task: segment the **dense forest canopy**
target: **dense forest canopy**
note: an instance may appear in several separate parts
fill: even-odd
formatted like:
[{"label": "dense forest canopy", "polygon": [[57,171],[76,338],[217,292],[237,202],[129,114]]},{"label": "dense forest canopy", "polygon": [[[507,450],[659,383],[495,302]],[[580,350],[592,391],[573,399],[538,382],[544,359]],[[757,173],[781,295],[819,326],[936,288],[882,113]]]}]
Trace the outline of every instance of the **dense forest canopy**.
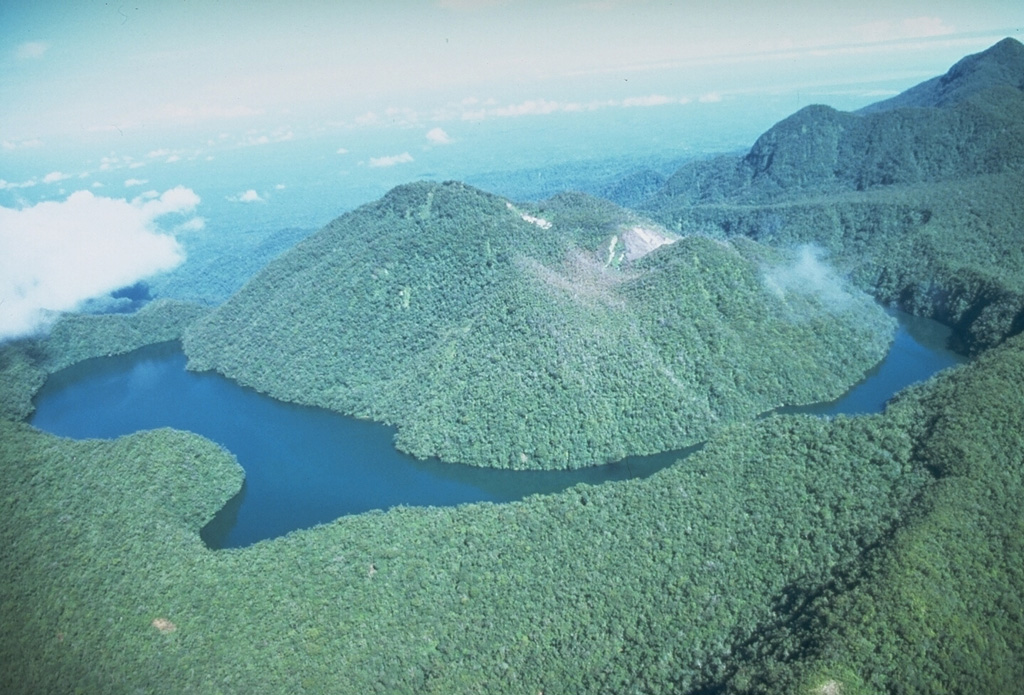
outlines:
[{"label": "dense forest canopy", "polygon": [[[906,392],[884,415],[823,420],[807,416],[779,416],[723,428],[700,453],[647,479],[576,489],[508,504],[477,504],[451,508],[406,508],[354,516],[238,551],[209,551],[197,531],[242,484],[242,471],[228,453],[194,435],[160,429],[107,442],[62,440],[11,420],[0,421],[0,474],[5,494],[2,549],[5,571],[0,644],[4,692],[136,691],[174,684],[176,690],[358,692],[521,692],[525,687],[550,692],[803,692],[839,682],[845,692],[1009,692],[1020,678],[1024,589],[1021,514],[1024,477],[1024,343],[1018,335],[973,363]],[[121,328],[95,317],[61,333],[68,340],[87,332],[100,352],[130,347]],[[3,351],[31,363],[26,344]],[[174,307],[164,306],[164,331],[174,329]]]},{"label": "dense forest canopy", "polygon": [[377,202],[345,215],[268,266],[229,301],[189,329],[184,340],[192,369],[214,369],[276,397],[396,423],[398,446],[413,454],[478,465],[519,468],[577,467],[683,447],[704,440],[716,427],[783,405],[836,398],[885,354],[894,324],[867,296],[835,276],[813,252],[786,253],[746,239],[724,242],[699,236],[679,237],[626,210],[582,194],[564,194],[527,208],[457,183],[420,183],[399,187]]},{"label": "dense forest canopy", "polygon": [[[686,165],[652,196],[644,176],[644,215],[572,193],[529,207],[456,184],[411,184],[333,223],[280,258],[219,310],[159,301],[132,315],[65,317],[48,338],[0,344],[0,661],[3,692],[199,692],[522,693],[1016,693],[1024,679],[1024,351],[1020,125],[1024,66],[1021,44],[1008,40],[882,107],[853,116],[815,107],[794,116],[744,155]],[[479,428],[501,424],[479,419],[479,373],[513,379],[501,360],[540,359],[528,385],[563,393],[585,424],[625,398],[661,397],[654,364],[696,377],[680,392],[700,394],[696,408],[720,417],[701,452],[646,479],[575,488],[518,502],[366,513],[236,551],[205,549],[197,532],[243,483],[243,472],[228,452],[192,434],[161,429],[110,441],[73,441],[44,434],[23,422],[46,375],[73,362],[184,336],[195,362],[277,385],[279,395],[336,398],[361,414],[384,418],[383,405],[412,414],[414,378],[441,386],[415,413]],[[796,373],[771,369],[775,339],[808,339],[808,352],[789,352],[817,380],[839,373],[814,333],[839,330],[852,374],[887,340],[889,320],[821,269],[821,252],[876,297],[951,321],[977,359],[901,393],[881,415],[825,420],[800,415],[750,419],[744,388],[767,400],[804,388]],[[669,435],[640,430],[602,441],[607,450]],[[844,140],[869,135],[895,147],[893,162],[877,160],[886,149]],[[338,361],[338,351],[357,348],[340,371],[301,368]],[[544,410],[530,424],[539,432],[565,423]],[[405,445],[441,446],[411,425]],[[940,142],[961,153],[947,177],[943,164]],[[622,432],[646,404],[629,402]],[[828,291],[805,291],[815,278],[826,278]]]},{"label": "dense forest canopy", "polygon": [[1024,195],[1024,45],[1008,38],[983,53],[965,58],[946,74],[876,107],[848,114],[823,106],[810,106],[787,118],[761,136],[747,154],[689,163],[678,170],[658,192],[645,198],[639,208],[673,231],[725,238],[742,235],[774,246],[813,242],[831,251],[833,262],[879,299],[954,325],[965,347],[979,351],[1024,328]]}]

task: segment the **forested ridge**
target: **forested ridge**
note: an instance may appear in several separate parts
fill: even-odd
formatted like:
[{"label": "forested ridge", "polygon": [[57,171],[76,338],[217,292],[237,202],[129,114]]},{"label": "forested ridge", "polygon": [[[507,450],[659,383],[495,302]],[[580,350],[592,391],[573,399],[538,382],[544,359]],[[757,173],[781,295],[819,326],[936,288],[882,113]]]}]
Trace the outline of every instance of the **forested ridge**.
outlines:
[{"label": "forested ridge", "polygon": [[[73,441],[44,434],[13,420],[0,421],[2,489],[0,648],[4,692],[269,691],[308,692],[795,692],[1009,692],[1021,680],[1024,613],[1020,506],[1024,452],[1024,342],[1017,336],[961,368],[908,391],[882,415],[824,420],[806,416],[777,416],[722,428],[696,455],[649,478],[531,497],[519,503],[402,509],[353,516],[241,550],[209,551],[197,531],[242,484],[242,472],[229,454],[194,435],[161,429],[110,441]],[[92,334],[100,355],[119,341],[106,323]],[[3,348],[33,360],[24,343]],[[91,328],[80,321],[63,339]]]},{"label": "forested ridge", "polygon": [[[989,153],[997,166],[971,173],[972,142],[993,142],[986,132],[953,141],[965,159],[954,177],[923,165],[924,175],[857,187],[856,177],[810,176],[786,194],[736,186],[734,157],[698,165],[720,169],[722,194],[685,204],[686,178],[707,183],[716,177],[687,168],[645,208],[665,225],[595,199],[569,193],[529,207],[455,184],[412,184],[328,226],[272,265],[221,311],[161,301],[131,316],[65,316],[45,339],[0,344],[0,692],[403,693],[1006,693],[1019,691],[1024,677],[1024,342],[1021,322],[1021,162],[1012,143],[1020,125],[999,108],[995,122],[1009,143]],[[197,532],[242,485],[243,472],[228,452],[192,434],[159,429],[109,441],[74,441],[45,434],[24,423],[45,376],[73,362],[185,336],[200,367],[206,354],[260,377],[256,355],[288,370],[269,377],[303,394],[305,376],[293,369],[308,356],[332,360],[365,329],[390,337],[330,385],[377,418],[370,404],[434,378],[462,400],[427,400],[426,413],[471,417],[483,396],[469,382],[504,359],[537,359],[564,381],[577,370],[591,379],[610,367],[620,345],[646,347],[652,360],[681,344],[699,344],[710,361],[686,369],[711,383],[703,407],[735,421],[710,428],[702,451],[646,479],[587,486],[510,503],[397,509],[353,516],[240,550],[209,551]],[[800,377],[757,367],[729,350],[741,329],[770,347],[777,331],[828,332],[851,310],[870,319],[864,334],[842,338],[869,347],[889,322],[833,282],[797,292],[820,275],[823,254],[854,282],[882,299],[949,320],[977,358],[901,393],[881,415],[827,419],[777,415],[752,421],[733,397],[742,388],[801,388]],[[899,116],[903,124],[951,117],[906,110],[961,109],[961,115],[996,101],[1017,109],[1020,45],[1011,41],[960,62],[948,74],[857,118]],[[605,386],[632,378],[636,397],[655,385],[638,377],[635,359]],[[318,334],[307,301],[329,314],[335,332]],[[353,242],[352,218],[389,231]],[[434,276],[450,253],[460,259],[460,277]],[[541,339],[573,332],[573,339],[546,353]],[[800,117],[844,123],[846,116],[812,110]],[[803,370],[820,369],[816,356],[791,354]],[[485,342],[488,334],[519,337],[509,345]],[[229,340],[211,327],[246,337]]]},{"label": "forested ridge", "polygon": [[610,203],[579,194],[565,194],[522,210],[506,200],[457,183],[413,183],[335,221],[257,274],[236,296],[188,329],[184,343],[192,369],[214,369],[278,398],[397,424],[397,446],[415,455],[478,465],[519,468],[578,467],[683,447],[704,440],[715,428],[782,405],[826,400],[838,396],[885,354],[894,324],[868,297],[832,275],[815,275],[818,260],[805,253],[780,252],[745,238],[726,243],[697,236],[679,238]]},{"label": "forested ridge", "polygon": [[898,97],[857,113],[839,112],[826,106],[808,106],[764,133],[746,155],[688,163],[673,174],[662,188],[638,207],[676,233],[699,233],[721,238],[743,235],[775,246],[812,241],[828,248],[836,265],[882,301],[895,303],[918,315],[931,316],[953,325],[966,348],[979,352],[1024,328],[1024,167],[1024,45],[1010,38],[982,53],[965,58],[946,74]]}]

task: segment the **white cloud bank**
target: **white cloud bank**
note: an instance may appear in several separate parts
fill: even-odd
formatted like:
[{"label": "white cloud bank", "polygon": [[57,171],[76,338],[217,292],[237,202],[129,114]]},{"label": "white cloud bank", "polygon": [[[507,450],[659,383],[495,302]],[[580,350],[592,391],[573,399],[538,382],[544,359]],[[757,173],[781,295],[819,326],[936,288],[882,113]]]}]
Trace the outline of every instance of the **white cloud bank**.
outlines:
[{"label": "white cloud bank", "polygon": [[39,147],[43,145],[43,141],[37,138],[30,138],[32,139],[18,140],[2,140],[2,148],[5,150],[13,150],[25,148]]},{"label": "white cloud bank", "polygon": [[436,127],[426,132],[426,138],[432,143],[440,145],[447,145],[455,141],[440,127]]},{"label": "white cloud bank", "polygon": [[[481,107],[477,107],[479,100],[473,99],[465,99],[453,109],[441,110],[434,114],[434,118],[455,117],[465,121],[480,121],[486,119],[546,115],[558,113],[572,113],[589,112],[613,108],[657,107],[668,105],[686,105],[692,103],[691,97],[672,97],[661,94],[652,94],[647,96],[631,97],[622,100],[610,99],[585,102],[533,99],[497,107],[491,99]],[[701,103],[706,103],[705,99],[700,99]]]},{"label": "white cloud bank", "polygon": [[21,44],[15,49],[16,57],[20,60],[29,60],[41,58],[46,53],[50,46],[48,43],[40,41],[29,41]]},{"label": "white cloud bank", "polygon": [[409,163],[415,160],[413,158],[408,152],[403,152],[402,154],[390,156],[386,156],[374,158],[370,158],[369,163],[370,167],[388,167],[403,163]]},{"label": "white cloud bank", "polygon": [[267,202],[253,189],[249,189],[237,195],[228,197],[228,200],[232,202],[254,203],[261,202]]},{"label": "white cloud bank", "polygon": [[633,97],[624,99],[620,104],[624,107],[648,107],[657,106],[680,103],[680,99],[674,98],[659,94],[654,94],[643,97]]},{"label": "white cloud bank", "polygon": [[9,182],[3,179],[0,179],[0,190],[10,190],[22,188],[28,188],[37,185],[37,182],[35,178],[21,182]]},{"label": "white cloud bank", "polygon": [[188,214],[199,204],[199,198],[192,190],[179,186],[153,198],[137,198],[131,201],[96,196],[88,191],[77,191],[61,202],[45,202],[23,209],[0,208],[0,340],[31,334],[45,328],[56,312],[73,310],[84,300],[102,295],[159,272],[172,269],[184,260],[184,252],[174,237],[161,233],[155,222],[157,218],[171,213]]}]

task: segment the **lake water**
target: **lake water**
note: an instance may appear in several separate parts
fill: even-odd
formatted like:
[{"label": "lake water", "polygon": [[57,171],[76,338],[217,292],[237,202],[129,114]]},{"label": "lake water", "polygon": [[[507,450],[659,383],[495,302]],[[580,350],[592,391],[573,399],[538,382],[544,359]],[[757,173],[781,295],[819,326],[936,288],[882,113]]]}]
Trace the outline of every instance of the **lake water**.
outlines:
[{"label": "lake water", "polygon": [[[232,451],[246,472],[245,485],[200,533],[210,548],[240,547],[333,520],[341,516],[401,505],[451,505],[479,501],[506,502],[532,494],[558,492],[579,483],[591,484],[647,476],[700,448],[695,447],[574,471],[505,471],[419,460],[393,449],[393,428],[343,416],[321,409],[284,403],[247,389],[214,372],[196,373],[185,371],[186,359],[178,343],[162,343],[119,356],[87,360],[52,375],[35,398],[36,408],[31,423],[42,430],[73,438],[113,438],[141,430],[170,427],[199,433]],[[945,348],[950,330],[935,322],[898,313],[900,325],[889,355],[842,398],[835,402],[777,410],[825,415],[880,412],[888,398],[903,388],[966,359]]]}]

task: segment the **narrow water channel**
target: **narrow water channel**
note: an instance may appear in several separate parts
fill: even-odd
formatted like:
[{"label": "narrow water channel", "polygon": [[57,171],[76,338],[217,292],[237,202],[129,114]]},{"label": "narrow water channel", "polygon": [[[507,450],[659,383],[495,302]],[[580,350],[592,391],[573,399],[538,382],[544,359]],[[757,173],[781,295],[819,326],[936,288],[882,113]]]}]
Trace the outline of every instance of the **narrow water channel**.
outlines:
[{"label": "narrow water channel", "polygon": [[[167,427],[193,431],[231,450],[247,473],[243,488],[200,533],[211,549],[241,547],[351,514],[401,505],[451,505],[479,501],[506,502],[532,494],[558,492],[579,483],[593,484],[650,475],[700,447],[668,452],[575,471],[504,471],[418,460],[394,450],[392,427],[342,416],[322,409],[284,403],[242,387],[219,374],[186,372],[186,359],[178,343],[162,343],[119,356],[87,360],[52,375],[37,395],[31,424],[51,433],[74,438],[113,438],[142,430]],[[898,390],[967,359],[945,348],[950,330],[933,321],[898,313],[899,328],[888,356],[844,396],[833,402],[779,410],[825,415],[879,412]]]}]

